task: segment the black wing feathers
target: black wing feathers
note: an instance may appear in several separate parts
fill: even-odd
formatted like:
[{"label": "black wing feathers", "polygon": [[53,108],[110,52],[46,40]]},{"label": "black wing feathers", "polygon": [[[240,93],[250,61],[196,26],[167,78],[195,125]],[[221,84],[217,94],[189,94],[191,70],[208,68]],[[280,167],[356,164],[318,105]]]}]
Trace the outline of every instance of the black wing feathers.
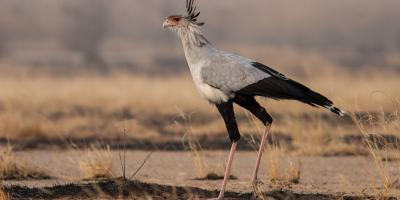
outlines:
[{"label": "black wing feathers", "polygon": [[288,78],[284,75],[260,63],[255,62],[251,64],[257,68],[264,72],[268,73],[271,77],[266,78],[258,82],[241,89],[238,93],[257,96],[262,96],[271,98],[276,99],[282,99],[297,100],[312,106],[320,106],[328,108],[332,110],[332,112],[338,113],[341,110],[335,112],[332,107],[333,103],[332,101],[318,93],[313,91],[307,87],[295,81]]},{"label": "black wing feathers", "polygon": [[251,64],[258,69],[267,73],[271,75],[272,76],[279,78],[283,78],[282,79],[288,80],[288,78],[286,78],[286,76],[271,68],[267,66],[257,62],[252,62]]}]

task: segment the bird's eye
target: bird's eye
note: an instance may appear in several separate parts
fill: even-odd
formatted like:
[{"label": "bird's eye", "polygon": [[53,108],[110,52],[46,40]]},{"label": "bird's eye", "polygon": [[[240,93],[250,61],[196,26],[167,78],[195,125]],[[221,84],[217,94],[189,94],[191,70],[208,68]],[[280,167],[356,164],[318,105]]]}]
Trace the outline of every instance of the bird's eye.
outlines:
[{"label": "bird's eye", "polygon": [[174,21],[179,22],[181,18],[173,18]]}]

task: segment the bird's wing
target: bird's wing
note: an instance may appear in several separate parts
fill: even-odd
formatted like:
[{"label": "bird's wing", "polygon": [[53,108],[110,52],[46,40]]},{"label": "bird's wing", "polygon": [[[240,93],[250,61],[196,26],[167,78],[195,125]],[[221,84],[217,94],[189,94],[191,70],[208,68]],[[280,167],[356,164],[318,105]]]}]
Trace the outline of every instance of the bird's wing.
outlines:
[{"label": "bird's wing", "polygon": [[247,86],[255,83],[266,78],[271,77],[271,74],[259,69],[252,65],[253,61],[247,58],[240,56],[223,52],[216,52],[208,58],[208,62],[201,68],[201,78],[203,82],[213,87],[221,90],[228,94],[234,93]]},{"label": "bird's wing", "polygon": [[343,116],[345,112],[334,106],[331,100],[301,84],[291,79],[271,68],[262,64],[237,55],[217,52],[213,54],[209,58],[205,65],[203,65],[200,72],[202,81],[207,84],[222,91],[228,95],[238,92],[244,94],[268,97],[276,99],[288,99],[297,100],[310,105],[324,107],[339,115]]}]

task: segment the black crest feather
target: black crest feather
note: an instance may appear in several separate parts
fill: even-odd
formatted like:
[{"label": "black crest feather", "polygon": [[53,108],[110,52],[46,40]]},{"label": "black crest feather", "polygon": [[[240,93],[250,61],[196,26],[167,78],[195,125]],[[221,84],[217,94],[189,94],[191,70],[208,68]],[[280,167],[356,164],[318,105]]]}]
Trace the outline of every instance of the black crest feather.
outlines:
[{"label": "black crest feather", "polygon": [[199,26],[201,26],[205,24],[202,22],[197,22],[197,18],[200,14],[201,13],[196,11],[197,7],[194,4],[194,0],[186,0],[186,8],[187,14],[186,19],[187,19],[191,22]]}]

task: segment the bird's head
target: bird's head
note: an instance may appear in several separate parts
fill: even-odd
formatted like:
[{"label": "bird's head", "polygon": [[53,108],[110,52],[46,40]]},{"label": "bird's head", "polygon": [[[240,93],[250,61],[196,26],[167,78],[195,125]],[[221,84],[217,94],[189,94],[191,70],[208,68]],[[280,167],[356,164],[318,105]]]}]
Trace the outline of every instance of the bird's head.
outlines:
[{"label": "bird's head", "polygon": [[192,5],[194,4],[194,0],[186,0],[186,15],[172,15],[168,17],[167,17],[163,24],[164,29],[165,28],[169,28],[175,30],[181,29],[184,28],[188,28],[190,25],[201,26],[205,24],[201,22],[197,22],[197,18],[200,14],[200,12],[196,12],[196,6]]}]

